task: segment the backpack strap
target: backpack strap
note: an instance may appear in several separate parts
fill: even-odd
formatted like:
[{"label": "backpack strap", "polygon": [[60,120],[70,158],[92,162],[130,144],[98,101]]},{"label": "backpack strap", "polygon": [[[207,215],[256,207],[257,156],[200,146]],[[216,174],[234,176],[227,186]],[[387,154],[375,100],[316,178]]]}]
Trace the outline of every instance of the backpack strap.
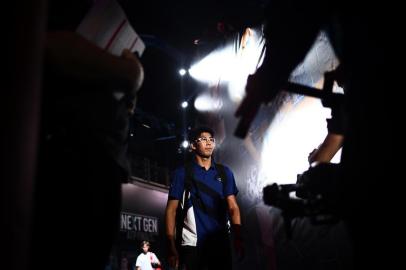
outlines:
[{"label": "backpack strap", "polygon": [[216,178],[221,182],[222,182],[223,186],[223,195],[225,194],[225,190],[228,183],[228,180],[225,169],[225,166],[219,163],[215,163],[216,171],[217,169],[217,174],[218,174]]},{"label": "backpack strap", "polygon": [[192,185],[195,190],[195,197],[197,197],[193,199],[191,195],[192,203],[193,205],[200,208],[206,213],[208,212],[208,209],[201,198],[200,190],[198,187],[198,185],[193,172],[193,164],[191,163],[187,163],[185,167],[185,192],[188,187],[189,189],[189,194],[192,187]]},{"label": "backpack strap", "polygon": [[178,205],[176,216],[176,244],[179,248],[181,245],[182,235],[182,231],[188,208],[186,207],[186,203],[188,199],[190,196],[190,192],[192,188],[192,179],[187,175],[193,175],[192,171],[193,169],[192,164],[186,162],[185,167],[184,189],[184,190],[182,194],[182,203]]},{"label": "backpack strap", "polygon": [[[228,185],[228,180],[225,168],[225,166],[219,163],[215,163],[215,166],[218,174],[216,178],[223,183],[223,195],[224,197],[223,202],[222,204],[225,209],[227,209],[227,200],[225,195],[226,193],[226,188]],[[230,223],[228,223],[226,230],[229,234],[230,230]]]},{"label": "backpack strap", "polygon": [[[222,198],[223,196],[219,194],[214,190],[205,184],[201,182],[196,180],[194,176],[193,169],[193,163],[188,163],[185,167],[185,188],[188,186],[190,191],[193,186],[195,196],[190,196],[191,200],[193,206],[200,208],[204,213],[210,216],[216,217],[219,213],[219,209],[214,209],[210,207],[205,204],[201,197],[201,192],[209,195],[214,199],[223,201],[224,206],[226,204],[226,200]],[[228,181],[226,174],[225,167],[224,165],[215,163],[215,166],[217,173],[216,179],[222,183],[222,188],[223,194],[224,196],[226,188]]]}]

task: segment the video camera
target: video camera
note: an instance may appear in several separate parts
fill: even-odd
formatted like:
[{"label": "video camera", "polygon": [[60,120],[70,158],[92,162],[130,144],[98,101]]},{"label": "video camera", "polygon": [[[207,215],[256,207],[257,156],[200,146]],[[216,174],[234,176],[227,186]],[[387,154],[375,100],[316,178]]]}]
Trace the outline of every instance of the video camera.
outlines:
[{"label": "video camera", "polygon": [[339,208],[340,204],[339,174],[340,168],[340,164],[325,163],[321,163],[298,175],[296,184],[289,184],[279,185],[275,183],[264,187],[263,192],[263,200],[265,204],[282,209],[282,214],[288,236],[291,234],[291,222],[293,218],[304,217],[309,217],[312,223],[316,225],[327,224],[334,224],[340,221],[340,212]]}]

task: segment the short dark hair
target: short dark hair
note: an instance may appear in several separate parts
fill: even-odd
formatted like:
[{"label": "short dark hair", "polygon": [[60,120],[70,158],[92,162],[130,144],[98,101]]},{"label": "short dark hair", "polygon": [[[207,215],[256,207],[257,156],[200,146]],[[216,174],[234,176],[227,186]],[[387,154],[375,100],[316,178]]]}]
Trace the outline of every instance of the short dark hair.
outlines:
[{"label": "short dark hair", "polygon": [[195,141],[200,137],[201,133],[205,132],[209,133],[213,138],[215,134],[212,128],[205,126],[200,126],[191,130],[189,134],[189,140],[191,143]]},{"label": "short dark hair", "polygon": [[149,241],[142,241],[141,244],[141,246],[139,247],[143,248],[145,244],[146,245],[149,247],[150,247],[150,245]]}]

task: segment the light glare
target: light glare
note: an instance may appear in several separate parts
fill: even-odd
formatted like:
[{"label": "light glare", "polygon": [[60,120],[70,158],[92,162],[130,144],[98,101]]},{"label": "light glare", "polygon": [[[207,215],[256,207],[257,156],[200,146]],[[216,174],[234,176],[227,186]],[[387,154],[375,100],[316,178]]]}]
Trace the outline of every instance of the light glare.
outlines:
[{"label": "light glare", "polygon": [[185,109],[186,108],[188,107],[188,102],[187,101],[183,101],[181,104],[181,107]]},{"label": "light glare", "polygon": [[181,145],[183,145],[181,146],[185,149],[189,146],[189,142],[186,140],[184,140]]},{"label": "light glare", "polygon": [[183,68],[182,67],[179,71],[179,73],[182,77],[183,76],[186,74],[186,70]]}]

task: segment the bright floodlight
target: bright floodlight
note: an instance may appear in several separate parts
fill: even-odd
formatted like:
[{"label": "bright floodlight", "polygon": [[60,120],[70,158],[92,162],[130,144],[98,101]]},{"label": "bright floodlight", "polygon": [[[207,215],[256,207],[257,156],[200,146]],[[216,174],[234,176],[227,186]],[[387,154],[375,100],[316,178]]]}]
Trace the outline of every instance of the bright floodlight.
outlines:
[{"label": "bright floodlight", "polygon": [[221,109],[223,104],[221,100],[222,99],[217,98],[217,99],[213,97],[206,93],[204,94],[202,94],[197,97],[194,102],[194,106],[196,109],[197,110],[203,112],[210,112],[217,111]]},{"label": "bright floodlight", "polygon": [[212,52],[199,61],[193,64],[189,70],[189,75],[196,80],[208,83],[217,83],[219,82],[228,83],[228,91],[231,99],[235,102],[240,102],[245,94],[245,87],[248,75],[254,73],[257,67],[261,65],[263,58],[262,52],[264,44],[264,42],[259,31],[251,30],[252,34],[247,41],[245,46],[236,53],[235,44],[229,44]]},{"label": "bright floodlight", "polygon": [[185,109],[186,108],[188,107],[188,102],[187,101],[183,101],[181,104],[181,107]]},{"label": "bright floodlight", "polygon": [[189,142],[186,140],[184,140],[181,145],[183,145],[181,146],[185,149],[189,146]]},{"label": "bright floodlight", "polygon": [[330,110],[323,107],[320,100],[314,98],[306,97],[298,101],[292,101],[286,102],[275,117],[274,120],[264,136],[261,157],[261,165],[260,174],[266,181],[263,185],[271,183],[285,184],[294,183],[297,178],[297,174],[307,170],[309,166],[307,158],[309,153],[323,140],[327,133],[327,129],[323,128],[323,124],[330,114]]},{"label": "bright floodlight", "polygon": [[186,74],[186,70],[183,68],[182,67],[179,71],[179,73],[182,77],[183,76]]}]

